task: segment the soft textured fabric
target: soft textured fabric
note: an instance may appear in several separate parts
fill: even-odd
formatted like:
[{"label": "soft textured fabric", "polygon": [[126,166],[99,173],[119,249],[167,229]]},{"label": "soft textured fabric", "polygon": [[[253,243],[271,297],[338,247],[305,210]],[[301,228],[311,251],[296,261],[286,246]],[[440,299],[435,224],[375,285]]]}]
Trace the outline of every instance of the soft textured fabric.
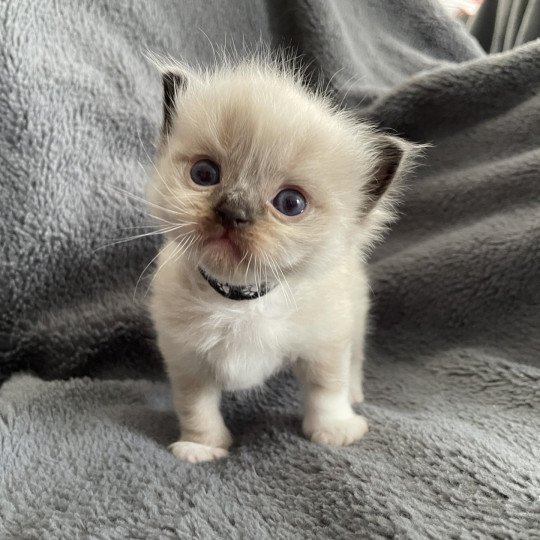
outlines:
[{"label": "soft textured fabric", "polygon": [[[0,388],[0,538],[302,537],[537,537],[540,520],[540,245],[540,44],[536,42],[504,55],[485,57],[477,43],[435,4],[420,0],[267,1],[195,2],[5,0],[0,3],[0,219],[1,257],[0,375],[28,369],[44,377],[95,376],[48,383],[30,375],[16,375]],[[177,462],[165,449],[179,435],[166,382],[162,382],[150,324],[142,306],[149,279],[136,280],[155,253],[157,241],[154,237],[102,247],[137,231],[124,229],[146,223],[142,203],[130,200],[111,185],[142,196],[160,120],[160,79],[143,55],[146,49],[204,63],[212,61],[212,45],[250,45],[259,40],[296,47],[310,66],[309,74],[326,82],[338,101],[386,129],[432,145],[407,183],[399,221],[371,259],[374,306],[366,376],[366,403],[359,409],[370,419],[370,433],[359,444],[343,449],[317,446],[301,437],[297,384],[285,374],[273,380],[263,392],[226,398],[223,409],[238,443],[226,460],[197,466]]]}]

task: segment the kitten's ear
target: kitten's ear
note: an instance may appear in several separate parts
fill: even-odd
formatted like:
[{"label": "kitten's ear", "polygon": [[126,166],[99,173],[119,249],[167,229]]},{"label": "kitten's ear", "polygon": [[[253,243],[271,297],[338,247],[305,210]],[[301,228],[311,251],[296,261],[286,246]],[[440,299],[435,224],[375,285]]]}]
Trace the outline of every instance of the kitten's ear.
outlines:
[{"label": "kitten's ear", "polygon": [[370,212],[388,190],[395,179],[400,176],[404,169],[411,165],[412,160],[419,147],[400,138],[386,134],[378,135],[376,143],[378,151],[378,162],[373,171],[370,179],[366,187],[366,193],[368,200],[363,209],[365,215]]},{"label": "kitten's ear", "polygon": [[188,84],[188,74],[183,69],[163,69],[162,72],[163,96],[163,110],[162,137],[164,137],[170,133],[176,109],[176,101],[178,94],[186,89]]}]

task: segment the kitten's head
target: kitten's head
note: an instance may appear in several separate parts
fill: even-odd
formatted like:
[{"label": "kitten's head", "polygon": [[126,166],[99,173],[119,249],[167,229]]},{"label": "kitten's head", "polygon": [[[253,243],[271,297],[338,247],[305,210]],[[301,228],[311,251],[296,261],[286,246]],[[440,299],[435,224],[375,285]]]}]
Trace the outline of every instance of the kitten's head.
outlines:
[{"label": "kitten's head", "polygon": [[221,280],[236,284],[251,283],[265,277],[277,280],[283,275],[308,269],[326,256],[330,258],[345,244],[351,248],[367,244],[390,217],[390,186],[412,145],[394,137],[377,133],[368,125],[337,109],[323,95],[306,90],[298,76],[270,61],[245,60],[211,71],[197,72],[176,64],[163,69],[164,93],[164,119],[155,175],[151,182],[149,196],[152,209],[169,229],[167,239],[177,245],[176,254]]}]

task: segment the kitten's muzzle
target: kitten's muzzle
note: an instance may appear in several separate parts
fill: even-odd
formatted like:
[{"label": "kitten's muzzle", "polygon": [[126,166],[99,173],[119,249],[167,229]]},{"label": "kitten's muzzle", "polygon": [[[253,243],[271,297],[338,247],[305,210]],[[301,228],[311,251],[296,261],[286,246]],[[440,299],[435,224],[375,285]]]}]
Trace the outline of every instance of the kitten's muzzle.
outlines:
[{"label": "kitten's muzzle", "polygon": [[226,199],[220,202],[215,209],[217,220],[221,225],[227,229],[235,229],[244,228],[253,223],[253,214],[248,208]]}]

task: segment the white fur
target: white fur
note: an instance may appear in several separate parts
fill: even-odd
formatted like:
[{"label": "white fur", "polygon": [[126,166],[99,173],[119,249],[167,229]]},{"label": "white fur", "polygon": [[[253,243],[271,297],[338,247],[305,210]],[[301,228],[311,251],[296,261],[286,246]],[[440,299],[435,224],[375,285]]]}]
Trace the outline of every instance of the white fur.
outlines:
[{"label": "white fur", "polygon": [[[174,233],[168,232],[154,279],[151,311],[172,385],[181,428],[181,439],[171,447],[176,457],[194,462],[222,458],[233,441],[219,411],[220,391],[254,388],[287,365],[292,366],[304,387],[304,433],[317,443],[345,445],[355,442],[367,433],[367,421],[354,413],[351,404],[363,400],[362,383],[363,345],[369,301],[363,258],[372,241],[391,218],[391,191],[365,216],[361,211],[367,201],[364,189],[377,167],[380,138],[372,128],[333,108],[324,96],[307,92],[295,75],[268,62],[251,61],[204,73],[194,73],[175,65],[188,80],[187,89],[178,96],[173,129],[162,143],[149,195],[154,211],[170,224],[180,223],[190,244],[180,244]],[[224,183],[238,190],[252,190],[251,197],[261,197],[264,220],[250,241],[259,266],[218,264],[199,242],[205,222],[199,215],[207,211],[209,193],[189,185],[189,158],[203,153],[223,164]],[[285,222],[265,208],[263,200],[291,178],[312,197],[310,209],[296,221]],[[259,299],[243,301],[228,300],[215,292],[198,272],[198,264],[210,265],[209,271],[219,278],[234,283],[277,282],[277,287]]]}]

